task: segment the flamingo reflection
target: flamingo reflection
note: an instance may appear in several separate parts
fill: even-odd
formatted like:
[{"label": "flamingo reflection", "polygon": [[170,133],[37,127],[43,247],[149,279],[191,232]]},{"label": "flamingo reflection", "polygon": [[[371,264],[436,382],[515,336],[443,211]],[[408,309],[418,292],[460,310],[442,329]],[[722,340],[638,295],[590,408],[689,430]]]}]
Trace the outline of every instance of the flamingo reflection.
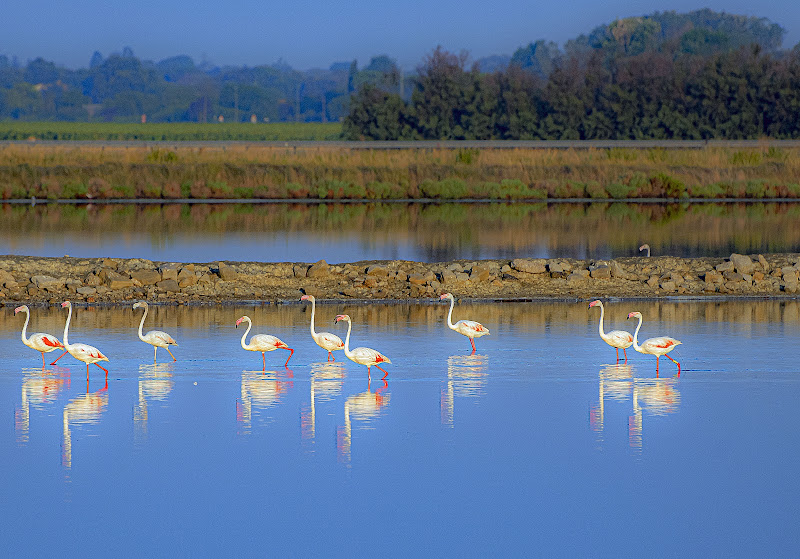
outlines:
[{"label": "flamingo reflection", "polygon": [[483,394],[488,375],[485,371],[488,367],[488,355],[453,355],[448,358],[447,384],[441,388],[440,407],[441,421],[443,425],[453,426],[454,408],[455,397],[478,397]]},{"label": "flamingo reflection", "polygon": [[236,419],[242,426],[242,433],[248,435],[251,431],[253,410],[265,410],[278,404],[283,396],[293,385],[292,378],[291,372],[282,374],[276,371],[243,371],[241,379],[241,397],[236,403]]},{"label": "flamingo reflection", "polygon": [[599,374],[599,393],[598,402],[590,411],[590,423],[594,431],[600,434],[604,432],[605,400],[625,402],[630,398],[632,403],[633,415],[628,418],[628,433],[629,443],[632,448],[641,449],[643,438],[643,417],[645,409],[652,416],[661,416],[677,413],[680,403],[680,394],[677,388],[677,378],[640,378],[635,376],[633,366],[625,364],[617,364],[604,367]]},{"label": "flamingo reflection", "polygon": [[30,419],[30,406],[40,409],[49,404],[53,404],[62,388],[69,388],[70,384],[69,370],[58,367],[55,372],[38,368],[23,368],[23,377],[21,389],[21,407],[15,410],[15,428],[18,443],[27,443],[29,439]]},{"label": "flamingo reflection", "polygon": [[63,432],[62,465],[67,468],[72,468],[72,446],[71,427],[77,425],[93,425],[98,423],[108,404],[108,384],[106,379],[104,387],[96,392],[88,392],[88,382],[87,386],[87,393],[72,399],[63,409]]},{"label": "flamingo reflection", "polygon": [[173,374],[173,363],[163,363],[159,364],[143,364],[139,366],[138,401],[134,409],[134,424],[136,437],[143,439],[147,437],[147,422],[149,417],[148,402],[164,402],[174,387]]},{"label": "flamingo reflection", "polygon": [[352,420],[363,422],[363,428],[369,428],[371,423],[381,416],[390,400],[390,395],[387,391],[389,383],[383,378],[379,389],[372,393],[369,379],[367,388],[365,392],[352,395],[347,398],[344,405],[344,426],[337,428],[337,449],[340,462],[347,464],[351,463]]},{"label": "flamingo reflection", "polygon": [[321,402],[330,401],[340,395],[346,373],[345,364],[338,362],[323,362],[312,364],[310,376],[310,404],[301,408],[301,435],[303,439],[313,442],[315,437],[316,409],[317,401]]}]

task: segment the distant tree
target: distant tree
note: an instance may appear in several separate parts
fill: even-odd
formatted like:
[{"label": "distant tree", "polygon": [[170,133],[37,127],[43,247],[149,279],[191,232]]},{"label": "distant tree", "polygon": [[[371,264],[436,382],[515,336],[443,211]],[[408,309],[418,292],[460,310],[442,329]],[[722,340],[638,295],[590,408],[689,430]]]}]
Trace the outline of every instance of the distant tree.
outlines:
[{"label": "distant tree", "polygon": [[407,107],[397,94],[385,92],[372,84],[364,84],[350,100],[350,111],[343,121],[343,138],[353,140],[367,139],[378,140],[389,140],[414,139],[416,135],[411,124],[408,119]]},{"label": "distant tree", "polygon": [[48,84],[56,82],[59,78],[59,70],[53,62],[46,61],[41,58],[36,58],[28,64],[24,72],[23,77],[24,81],[33,84]]},{"label": "distant tree", "polygon": [[534,43],[530,43],[525,47],[518,48],[512,56],[509,64],[532,72],[541,78],[547,78],[553,70],[561,54],[556,44],[552,42],[547,42],[539,40]]},{"label": "distant tree", "polygon": [[91,68],[95,68],[103,63],[104,59],[102,55],[99,51],[95,51],[92,56],[90,60],[89,67]]}]

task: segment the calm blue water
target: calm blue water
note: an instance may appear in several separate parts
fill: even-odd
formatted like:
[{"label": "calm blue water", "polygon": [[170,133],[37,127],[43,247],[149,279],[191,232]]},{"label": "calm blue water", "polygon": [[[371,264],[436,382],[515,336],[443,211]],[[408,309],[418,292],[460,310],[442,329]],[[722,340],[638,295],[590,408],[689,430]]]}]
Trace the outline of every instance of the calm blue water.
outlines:
[{"label": "calm blue water", "polygon": [[[87,393],[85,366],[68,356],[43,372],[39,354],[21,345],[18,332],[23,320],[11,307],[0,308],[0,498],[5,510],[0,547],[3,556],[49,556],[56,550],[80,556],[509,556],[792,556],[800,544],[800,446],[798,442],[800,368],[795,357],[800,326],[800,303],[794,302],[608,304],[606,329],[634,327],[623,319],[631,309],[644,312],[643,337],[668,334],[684,341],[671,355],[683,363],[681,378],[666,359],[656,379],[654,358],[630,351],[628,364],[616,365],[613,351],[597,337],[597,315],[584,304],[458,304],[453,317],[481,320],[493,333],[477,341],[478,353],[470,357],[468,340],[444,327],[445,305],[317,306],[317,328],[345,335],[331,319],[342,310],[354,317],[353,344],[377,348],[392,359],[386,384],[339,353],[331,365],[307,333],[310,314],[301,307],[155,307],[144,329],[165,329],[179,341],[174,365],[162,349],[154,367],[151,347],[135,338],[140,314],[128,308],[76,308],[69,341],[92,343],[111,357],[107,389],[100,369],[92,365]],[[243,351],[234,322],[244,313],[253,318],[254,332],[275,334],[296,350],[287,371],[284,351],[267,353],[267,372],[261,372],[261,354]],[[66,313],[58,308],[34,308],[31,329],[61,334]]]}]

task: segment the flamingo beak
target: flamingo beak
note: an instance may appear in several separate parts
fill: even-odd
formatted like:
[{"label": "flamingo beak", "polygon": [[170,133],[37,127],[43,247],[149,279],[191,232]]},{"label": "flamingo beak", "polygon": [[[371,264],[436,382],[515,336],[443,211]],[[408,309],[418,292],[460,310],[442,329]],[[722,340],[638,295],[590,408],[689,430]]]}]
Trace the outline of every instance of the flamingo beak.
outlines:
[{"label": "flamingo beak", "polygon": [[15,315],[22,310],[22,309],[21,305],[20,307],[15,308],[14,312],[15,314]]},{"label": "flamingo beak", "polygon": [[61,304],[62,309],[63,308],[69,307],[70,303],[69,301],[66,301]]},{"label": "flamingo beak", "polygon": [[241,318],[237,320],[235,325],[238,329],[238,325],[244,320]]},{"label": "flamingo beak", "polygon": [[308,295],[303,295],[300,300],[303,301],[309,300],[308,299]]}]

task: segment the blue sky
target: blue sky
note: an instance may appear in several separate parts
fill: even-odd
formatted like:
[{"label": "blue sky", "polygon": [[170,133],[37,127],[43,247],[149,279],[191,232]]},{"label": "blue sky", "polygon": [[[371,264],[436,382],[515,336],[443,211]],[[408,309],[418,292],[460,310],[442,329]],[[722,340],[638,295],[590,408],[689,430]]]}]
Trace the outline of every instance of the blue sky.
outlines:
[{"label": "blue sky", "polygon": [[69,2],[50,0],[4,0],[0,9],[0,55],[17,56],[21,64],[39,56],[70,68],[86,67],[94,50],[106,56],[129,45],[137,57],[156,61],[180,54],[190,55],[198,62],[205,60],[216,65],[247,65],[270,64],[282,59],[296,69],[327,68],[332,62],[357,60],[362,68],[373,55],[387,54],[405,68],[414,69],[438,44],[453,52],[468,51],[473,59],[496,54],[511,54],[519,47],[540,39],[562,42],[617,18],[668,10],[684,12],[702,8],[767,18],[787,29],[784,47],[800,43],[800,0],[777,0],[763,4],[744,0],[711,1],[655,0],[616,1],[572,0],[545,2],[538,0],[405,0],[352,0],[336,3],[313,0],[291,3],[249,0],[232,0],[225,2],[174,0],[76,0]]}]

